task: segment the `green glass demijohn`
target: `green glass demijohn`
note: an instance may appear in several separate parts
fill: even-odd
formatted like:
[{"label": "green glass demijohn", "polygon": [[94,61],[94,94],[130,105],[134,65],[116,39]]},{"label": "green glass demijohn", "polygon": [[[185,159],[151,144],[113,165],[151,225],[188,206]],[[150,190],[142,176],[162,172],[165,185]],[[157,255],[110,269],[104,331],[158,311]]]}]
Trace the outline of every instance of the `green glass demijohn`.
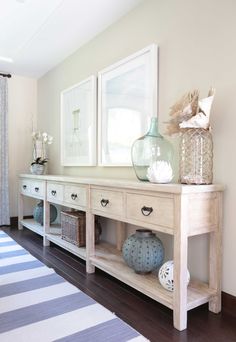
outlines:
[{"label": "green glass demijohn", "polygon": [[138,139],[134,142],[132,146],[131,153],[132,161],[135,172],[138,179],[144,181],[148,181],[155,183],[169,183],[173,178],[173,149],[171,143],[167,140],[159,133],[158,128],[158,122],[156,117],[151,118],[151,124],[148,133]]}]

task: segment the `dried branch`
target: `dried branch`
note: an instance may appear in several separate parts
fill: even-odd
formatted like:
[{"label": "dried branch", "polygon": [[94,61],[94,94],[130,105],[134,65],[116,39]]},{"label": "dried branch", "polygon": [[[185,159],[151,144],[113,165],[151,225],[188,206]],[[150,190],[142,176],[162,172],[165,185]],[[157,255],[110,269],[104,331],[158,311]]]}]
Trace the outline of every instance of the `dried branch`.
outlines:
[{"label": "dried branch", "polygon": [[[199,92],[196,88],[191,92],[187,93],[181,97],[181,99],[176,102],[170,109],[170,114],[171,118],[167,124],[167,134],[170,135],[176,134],[180,132],[181,128],[188,127],[188,122],[194,125],[198,125],[198,120],[200,126],[203,125],[206,130],[209,126],[209,117],[211,105],[214,97],[215,91],[212,87],[209,91],[208,98],[199,100]],[[206,115],[206,119],[202,118],[202,114]],[[207,116],[205,112],[205,107],[206,107],[208,114]]]}]

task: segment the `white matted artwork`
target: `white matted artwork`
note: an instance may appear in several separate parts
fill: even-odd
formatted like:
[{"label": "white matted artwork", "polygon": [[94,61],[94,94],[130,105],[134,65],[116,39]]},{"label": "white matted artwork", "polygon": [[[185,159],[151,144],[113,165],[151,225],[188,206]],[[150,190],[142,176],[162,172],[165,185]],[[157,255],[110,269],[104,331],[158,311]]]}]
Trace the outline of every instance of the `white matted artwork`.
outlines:
[{"label": "white matted artwork", "polygon": [[96,79],[94,75],[85,80],[61,92],[61,164],[64,166],[96,166]]},{"label": "white matted artwork", "polygon": [[149,125],[152,117],[157,115],[158,73],[158,49],[157,45],[153,44],[112,65],[98,73],[98,164],[101,166],[132,166],[131,155],[131,147],[133,142],[148,131]]}]

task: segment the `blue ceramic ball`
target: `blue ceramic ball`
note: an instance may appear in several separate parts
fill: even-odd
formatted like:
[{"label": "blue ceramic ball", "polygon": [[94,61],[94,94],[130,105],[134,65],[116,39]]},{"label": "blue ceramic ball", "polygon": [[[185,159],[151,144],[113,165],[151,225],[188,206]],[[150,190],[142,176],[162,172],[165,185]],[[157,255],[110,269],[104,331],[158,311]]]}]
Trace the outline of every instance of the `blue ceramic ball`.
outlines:
[{"label": "blue ceramic ball", "polygon": [[[43,210],[44,208],[43,201],[40,201],[36,206],[33,211],[33,214],[34,220],[42,225],[43,225],[43,221],[44,217]],[[57,210],[55,206],[51,204],[50,205],[50,223],[54,222],[56,220],[57,216]]]},{"label": "blue ceramic ball", "polygon": [[164,258],[164,249],[163,245],[161,241],[151,230],[145,229],[138,229],[135,234],[132,235],[127,238],[123,245],[122,250],[123,257],[126,262],[128,266],[134,269],[136,273],[144,274],[149,273],[160,267],[163,262]]}]

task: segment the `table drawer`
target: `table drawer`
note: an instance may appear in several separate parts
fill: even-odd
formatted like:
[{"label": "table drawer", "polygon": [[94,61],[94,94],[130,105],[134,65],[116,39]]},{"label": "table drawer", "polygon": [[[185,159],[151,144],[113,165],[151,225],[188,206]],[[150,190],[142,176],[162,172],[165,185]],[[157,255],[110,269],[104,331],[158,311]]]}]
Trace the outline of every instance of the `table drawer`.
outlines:
[{"label": "table drawer", "polygon": [[47,200],[50,201],[58,201],[62,202],[63,201],[63,197],[64,187],[62,184],[52,183],[48,183],[47,186]]},{"label": "table drawer", "polygon": [[22,179],[19,181],[19,185],[20,193],[21,193],[25,195],[29,195],[30,193],[30,181],[28,180]]},{"label": "table drawer", "polygon": [[31,195],[35,196],[33,197],[37,197],[41,198],[44,197],[45,193],[45,182],[41,181],[30,181],[30,191]]},{"label": "table drawer", "polygon": [[126,214],[128,219],[133,219],[139,221],[146,222],[150,224],[154,224],[163,226],[173,228],[174,224],[174,203],[173,198],[163,197],[130,193],[127,193],[127,203]]},{"label": "table drawer", "polygon": [[97,210],[104,212],[121,216],[123,213],[123,194],[122,192],[114,191],[105,191],[102,189],[92,189],[91,192],[91,203],[92,209]]},{"label": "table drawer", "polygon": [[87,191],[86,187],[70,186],[65,185],[64,196],[64,201],[68,203],[76,205],[85,207],[87,204]]}]

